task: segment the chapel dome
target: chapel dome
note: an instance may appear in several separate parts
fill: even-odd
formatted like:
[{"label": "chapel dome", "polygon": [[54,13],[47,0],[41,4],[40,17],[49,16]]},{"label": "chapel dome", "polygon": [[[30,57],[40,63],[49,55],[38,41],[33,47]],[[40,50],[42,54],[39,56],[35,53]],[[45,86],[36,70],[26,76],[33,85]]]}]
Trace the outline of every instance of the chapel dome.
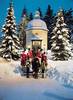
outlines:
[{"label": "chapel dome", "polygon": [[35,29],[44,30],[48,31],[46,23],[42,20],[40,18],[38,10],[35,15],[35,18],[29,22],[27,26],[27,30],[31,30]]}]

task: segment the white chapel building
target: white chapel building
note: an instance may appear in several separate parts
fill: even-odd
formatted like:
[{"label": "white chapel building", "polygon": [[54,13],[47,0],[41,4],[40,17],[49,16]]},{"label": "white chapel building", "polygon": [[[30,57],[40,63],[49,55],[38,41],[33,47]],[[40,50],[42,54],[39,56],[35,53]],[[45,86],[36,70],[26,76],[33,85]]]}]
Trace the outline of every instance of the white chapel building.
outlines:
[{"label": "white chapel building", "polygon": [[39,48],[47,50],[48,44],[48,31],[46,23],[42,20],[40,18],[39,13],[37,10],[34,18],[34,19],[29,22],[26,29],[26,48],[31,48],[29,49],[35,48]]}]

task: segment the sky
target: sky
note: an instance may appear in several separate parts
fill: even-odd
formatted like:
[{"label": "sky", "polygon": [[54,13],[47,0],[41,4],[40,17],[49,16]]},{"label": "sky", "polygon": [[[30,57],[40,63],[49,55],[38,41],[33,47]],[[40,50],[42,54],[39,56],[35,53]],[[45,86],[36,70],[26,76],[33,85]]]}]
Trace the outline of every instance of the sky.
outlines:
[{"label": "sky", "polygon": [[[28,13],[32,12],[34,14],[36,10],[40,7],[43,13],[45,13],[47,8],[48,4],[50,4],[55,13],[61,8],[63,8],[67,10],[67,9],[72,8],[73,8],[73,0],[13,0],[14,4],[14,9],[16,20],[17,25],[20,21],[21,17],[21,14],[24,7],[26,7],[28,11]],[[7,9],[9,6],[9,4],[10,0],[0,0],[0,28],[1,28],[5,21],[5,19],[7,15]]]}]

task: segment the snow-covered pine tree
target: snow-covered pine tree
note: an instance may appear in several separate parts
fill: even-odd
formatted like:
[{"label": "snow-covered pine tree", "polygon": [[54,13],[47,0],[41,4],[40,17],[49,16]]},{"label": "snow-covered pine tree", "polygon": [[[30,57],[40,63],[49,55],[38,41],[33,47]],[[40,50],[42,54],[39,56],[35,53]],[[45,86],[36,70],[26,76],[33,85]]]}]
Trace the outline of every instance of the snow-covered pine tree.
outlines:
[{"label": "snow-covered pine tree", "polygon": [[25,7],[22,12],[22,15],[20,24],[18,26],[18,30],[20,42],[21,47],[25,49],[26,47],[26,31],[25,30],[29,21],[29,18],[27,13],[27,9]]},{"label": "snow-covered pine tree", "polygon": [[52,48],[51,46],[52,56],[53,60],[68,60],[69,58],[70,56],[71,58],[71,50],[70,45],[69,41],[70,43],[69,36],[69,30],[67,26],[64,22],[64,19],[62,10],[61,9],[58,13],[58,19],[57,17],[56,27],[53,29],[51,41],[52,41]]},{"label": "snow-covered pine tree", "polygon": [[10,5],[8,9],[8,12],[5,23],[2,28],[2,31],[4,34],[2,43],[0,47],[0,52],[1,56],[7,59],[11,59],[12,58],[13,59],[18,57],[18,54],[17,53],[20,48],[18,47],[20,46],[19,39],[17,36],[16,27],[15,19],[14,14],[13,4],[12,0],[11,0]]},{"label": "snow-covered pine tree", "polygon": [[65,22],[68,26],[71,32],[70,33],[70,39],[72,43],[72,41],[73,29],[73,11],[71,7],[69,10],[65,11],[63,11],[64,15]]},{"label": "snow-covered pine tree", "polygon": [[64,16],[65,22],[68,26],[68,27],[70,30],[70,34],[69,35],[70,37],[71,49],[73,53],[73,9],[71,8],[68,10],[63,10],[63,14]]},{"label": "snow-covered pine tree", "polygon": [[30,13],[29,18],[30,21],[33,20],[33,15],[34,14]]},{"label": "snow-covered pine tree", "polygon": [[46,13],[43,19],[46,23],[47,27],[49,31],[48,32],[48,49],[51,49],[51,40],[50,42],[51,38],[51,34],[50,33],[52,32],[55,21],[55,19],[53,15],[53,11],[50,5],[48,5],[48,7],[46,11]]},{"label": "snow-covered pine tree", "polygon": [[40,15],[40,19],[43,19],[43,16],[40,6],[37,11],[39,11]]}]

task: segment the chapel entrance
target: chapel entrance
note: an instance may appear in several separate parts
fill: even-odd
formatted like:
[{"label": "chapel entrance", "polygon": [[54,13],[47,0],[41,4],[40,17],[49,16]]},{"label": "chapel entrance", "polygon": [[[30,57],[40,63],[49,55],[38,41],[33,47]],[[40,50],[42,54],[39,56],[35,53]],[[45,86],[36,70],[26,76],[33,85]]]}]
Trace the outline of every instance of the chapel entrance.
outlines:
[{"label": "chapel entrance", "polygon": [[42,45],[42,40],[32,40],[32,49],[36,50],[36,52],[39,48],[40,50]]}]

